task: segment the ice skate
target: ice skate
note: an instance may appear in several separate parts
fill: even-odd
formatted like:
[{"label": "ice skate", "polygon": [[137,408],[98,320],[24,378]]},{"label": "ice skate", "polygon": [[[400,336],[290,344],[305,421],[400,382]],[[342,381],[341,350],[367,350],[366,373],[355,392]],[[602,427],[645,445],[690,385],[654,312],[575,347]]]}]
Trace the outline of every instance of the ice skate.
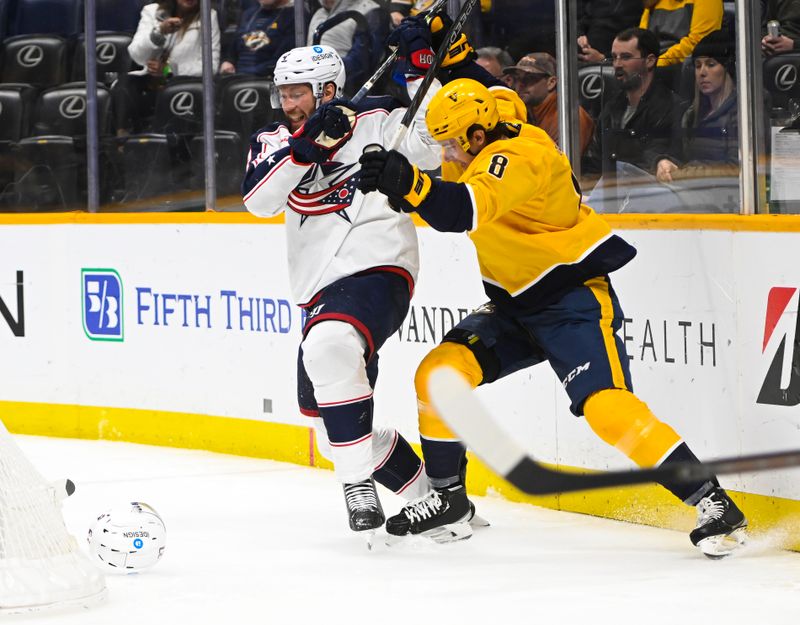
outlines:
[{"label": "ice skate", "polygon": [[360,482],[343,485],[345,500],[347,506],[350,529],[356,532],[365,532],[365,537],[368,549],[371,549],[375,530],[383,525],[385,518],[376,490],[373,478],[369,478]]},{"label": "ice skate", "polygon": [[696,528],[690,533],[690,539],[706,556],[712,559],[717,559],[725,557],[745,542],[747,521],[743,514],[722,488],[717,488],[712,491],[697,504],[698,515]]},{"label": "ice skate", "polygon": [[[421,498],[411,501],[396,515],[389,518],[386,524],[387,533],[393,536],[422,535],[441,543],[467,539],[472,536],[472,527],[469,522],[475,517],[475,507],[467,497],[465,487],[461,484],[443,488],[434,488]],[[480,518],[480,525],[489,525]]]}]

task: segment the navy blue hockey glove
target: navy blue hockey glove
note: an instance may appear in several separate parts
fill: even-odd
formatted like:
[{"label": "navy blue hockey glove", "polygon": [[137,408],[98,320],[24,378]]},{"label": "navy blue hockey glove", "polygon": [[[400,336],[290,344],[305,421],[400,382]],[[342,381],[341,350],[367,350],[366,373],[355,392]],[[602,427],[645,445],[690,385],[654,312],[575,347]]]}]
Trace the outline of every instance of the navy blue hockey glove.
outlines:
[{"label": "navy blue hockey glove", "polygon": [[302,163],[321,163],[328,159],[333,152],[341,147],[352,135],[356,117],[355,111],[347,100],[340,99],[331,101],[320,106],[301,128],[297,130],[289,141],[294,159]]},{"label": "navy blue hockey glove", "polygon": [[[320,106],[317,112],[322,118],[322,128],[324,135],[322,141],[332,141],[337,142],[339,146],[351,136],[355,122],[355,111],[349,100],[343,99],[335,99]],[[320,143],[320,137],[316,140]]]},{"label": "navy blue hockey glove", "polygon": [[364,193],[378,191],[386,195],[393,210],[400,212],[414,212],[431,191],[432,185],[431,178],[417,167],[409,162],[405,156],[394,150],[390,151],[381,148],[371,151],[364,151],[359,160],[361,167],[358,188]]},{"label": "navy blue hockey glove", "polygon": [[328,160],[333,150],[317,144],[306,137],[297,137],[293,136],[288,139],[292,157],[296,162],[304,164],[322,163]]},{"label": "navy blue hockey glove", "polygon": [[387,40],[387,45],[398,48],[398,59],[401,61],[405,60],[407,65],[407,73],[423,75],[433,62],[434,55],[431,44],[431,30],[424,20],[424,16],[419,15],[411,17],[404,18],[397,27],[390,34]]}]

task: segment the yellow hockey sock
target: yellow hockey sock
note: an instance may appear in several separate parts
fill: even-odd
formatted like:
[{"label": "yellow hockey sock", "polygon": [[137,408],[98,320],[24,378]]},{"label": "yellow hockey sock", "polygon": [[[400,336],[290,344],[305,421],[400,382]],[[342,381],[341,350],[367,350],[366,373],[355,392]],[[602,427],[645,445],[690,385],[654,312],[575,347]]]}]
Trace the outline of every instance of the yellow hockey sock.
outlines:
[{"label": "yellow hockey sock", "polygon": [[658,420],[646,404],[629,391],[620,389],[607,389],[591,395],[584,404],[584,412],[586,420],[597,435],[607,443],[615,447],[640,466],[645,467],[657,466],[681,441],[680,436],[668,425]]},{"label": "yellow hockey sock", "polygon": [[432,350],[423,360],[418,367],[415,376],[415,385],[418,401],[419,423],[420,434],[424,437],[433,440],[450,440],[455,441],[459,438],[449,429],[436,412],[430,402],[428,390],[428,380],[431,372],[441,366],[448,366],[458,371],[473,387],[477,387],[483,379],[483,373],[480,366],[472,352],[464,346],[453,342],[444,342]]}]

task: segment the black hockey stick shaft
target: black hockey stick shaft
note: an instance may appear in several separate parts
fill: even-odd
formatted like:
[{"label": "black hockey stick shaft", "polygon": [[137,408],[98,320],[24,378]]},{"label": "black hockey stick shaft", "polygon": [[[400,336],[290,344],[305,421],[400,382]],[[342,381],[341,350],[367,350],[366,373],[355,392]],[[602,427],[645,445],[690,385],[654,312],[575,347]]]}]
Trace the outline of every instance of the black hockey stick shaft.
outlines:
[{"label": "black hockey stick shaft", "polygon": [[477,1],[478,0],[466,0],[457,17],[450,26],[445,35],[442,45],[437,51],[433,61],[423,78],[402,119],[399,127],[390,144],[388,149],[397,149],[403,139],[420,107],[422,102],[438,72],[450,48],[458,38]]},{"label": "black hockey stick shaft", "polygon": [[697,463],[674,463],[648,469],[594,473],[570,473],[547,468],[529,456],[525,456],[503,477],[516,487],[526,493],[534,495],[543,495],[667,481],[672,482],[687,482],[709,480],[716,475],[782,469],[800,466],[800,449],[780,452],[724,458]]},{"label": "black hockey stick shaft", "polygon": [[[392,65],[396,59],[398,53],[395,48],[387,58],[378,68],[374,73],[351,99],[351,104],[357,104],[364,99],[375,84]],[[438,0],[429,10],[425,18],[426,23],[430,24],[436,13],[446,5],[447,0]]]},{"label": "black hockey stick shaft", "polygon": [[646,469],[589,473],[567,472],[548,468],[534,459],[497,423],[475,395],[472,388],[460,374],[448,367],[440,367],[431,373],[429,387],[430,398],[436,409],[463,441],[493,470],[523,492],[535,495],[542,495],[665,481],[676,482],[704,481],[720,474],[726,474],[780,469],[800,466],[800,449],[771,453],[724,458],[700,463],[672,463]]}]

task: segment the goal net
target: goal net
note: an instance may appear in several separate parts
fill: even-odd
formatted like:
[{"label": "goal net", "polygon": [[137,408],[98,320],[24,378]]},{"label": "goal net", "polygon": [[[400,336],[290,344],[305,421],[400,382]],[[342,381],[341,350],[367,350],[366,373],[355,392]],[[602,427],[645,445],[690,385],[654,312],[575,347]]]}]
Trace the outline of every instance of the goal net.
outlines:
[{"label": "goal net", "polygon": [[0,421],[0,613],[10,613],[73,605],[86,605],[101,600],[105,594],[105,583],[102,574],[80,551],[75,540],[67,531],[61,513],[61,501],[63,497],[56,488],[47,483],[21,451]]}]

